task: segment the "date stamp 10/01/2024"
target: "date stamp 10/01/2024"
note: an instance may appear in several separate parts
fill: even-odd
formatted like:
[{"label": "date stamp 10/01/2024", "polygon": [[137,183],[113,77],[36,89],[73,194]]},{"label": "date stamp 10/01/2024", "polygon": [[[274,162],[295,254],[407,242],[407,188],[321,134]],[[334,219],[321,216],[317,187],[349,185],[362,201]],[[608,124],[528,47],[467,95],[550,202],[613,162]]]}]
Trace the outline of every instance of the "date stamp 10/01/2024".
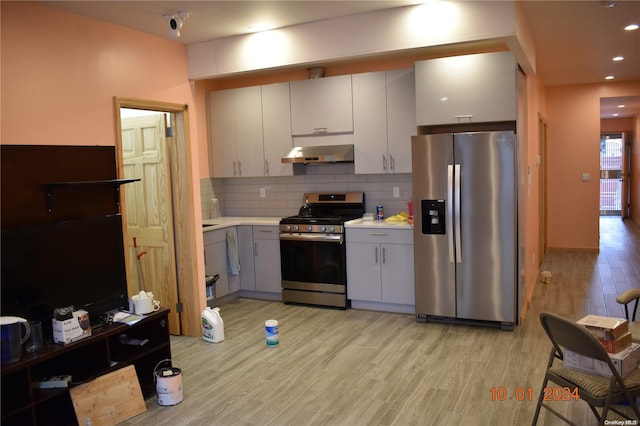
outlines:
[{"label": "date stamp 10/01/2024", "polygon": [[[504,386],[503,386],[489,388],[492,401],[530,401],[537,400],[539,396],[539,393],[530,387],[515,387],[515,389],[511,390]],[[578,389],[571,389],[567,387],[546,387],[542,390],[542,394],[543,401],[566,401],[579,400],[580,398]]]}]

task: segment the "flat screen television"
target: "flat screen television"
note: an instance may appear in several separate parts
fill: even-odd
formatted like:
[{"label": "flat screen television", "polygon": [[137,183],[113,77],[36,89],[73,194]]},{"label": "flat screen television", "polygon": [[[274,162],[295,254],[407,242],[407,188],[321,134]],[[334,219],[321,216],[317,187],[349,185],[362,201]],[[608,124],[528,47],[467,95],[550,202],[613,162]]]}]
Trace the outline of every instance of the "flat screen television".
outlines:
[{"label": "flat screen television", "polygon": [[101,324],[100,316],[109,311],[128,307],[127,289],[121,214],[59,222],[20,228],[3,229],[1,237],[1,314],[21,317],[31,320],[42,320],[44,332],[51,329],[51,319],[55,308],[73,305],[76,310],[88,310],[93,328]]}]

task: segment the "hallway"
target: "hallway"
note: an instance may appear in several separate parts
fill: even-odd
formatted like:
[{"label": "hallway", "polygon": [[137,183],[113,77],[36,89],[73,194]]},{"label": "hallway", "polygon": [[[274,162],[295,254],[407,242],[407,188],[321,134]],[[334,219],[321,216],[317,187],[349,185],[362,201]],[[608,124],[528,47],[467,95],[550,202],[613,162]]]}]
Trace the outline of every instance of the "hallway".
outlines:
[{"label": "hallway", "polygon": [[[603,215],[600,219],[600,252],[594,252],[575,250],[549,250],[546,254],[540,271],[550,270],[553,275],[553,285],[538,284],[530,307],[538,314],[542,310],[550,310],[572,319],[577,319],[589,314],[619,317],[624,317],[624,310],[615,300],[616,296],[627,289],[640,288],[640,227],[628,219],[623,221],[618,217]],[[557,298],[557,302],[551,303],[551,299]]]}]

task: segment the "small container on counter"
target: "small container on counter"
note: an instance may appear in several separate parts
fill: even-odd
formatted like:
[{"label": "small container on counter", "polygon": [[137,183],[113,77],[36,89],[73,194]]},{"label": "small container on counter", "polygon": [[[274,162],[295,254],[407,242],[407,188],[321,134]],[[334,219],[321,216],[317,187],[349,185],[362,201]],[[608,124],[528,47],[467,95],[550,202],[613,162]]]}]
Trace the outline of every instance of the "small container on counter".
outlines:
[{"label": "small container on counter", "polygon": [[376,208],[376,219],[379,220],[383,220],[384,218],[384,208],[382,205],[378,205]]}]

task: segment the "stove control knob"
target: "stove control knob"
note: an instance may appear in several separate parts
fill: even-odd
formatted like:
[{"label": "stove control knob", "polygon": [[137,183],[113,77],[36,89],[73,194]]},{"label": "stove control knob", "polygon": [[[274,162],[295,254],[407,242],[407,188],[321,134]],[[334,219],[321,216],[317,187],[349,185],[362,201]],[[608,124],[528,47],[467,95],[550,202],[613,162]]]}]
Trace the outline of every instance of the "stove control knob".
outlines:
[{"label": "stove control knob", "polygon": [[306,231],[308,232],[312,232],[313,228],[310,224],[309,226],[306,227]]},{"label": "stove control knob", "polygon": [[328,226],[330,227],[327,227],[326,231],[329,232],[334,232],[335,230],[336,229],[332,226]]},{"label": "stove control knob", "polygon": [[298,231],[299,230],[299,226],[298,225],[294,225],[293,229],[294,231]]},{"label": "stove control knob", "polygon": [[289,225],[285,225],[285,229],[286,231],[290,231],[291,230],[291,226]]},{"label": "stove control knob", "polygon": [[322,226],[319,228],[320,232],[324,232],[326,231],[326,227],[324,226]]}]

